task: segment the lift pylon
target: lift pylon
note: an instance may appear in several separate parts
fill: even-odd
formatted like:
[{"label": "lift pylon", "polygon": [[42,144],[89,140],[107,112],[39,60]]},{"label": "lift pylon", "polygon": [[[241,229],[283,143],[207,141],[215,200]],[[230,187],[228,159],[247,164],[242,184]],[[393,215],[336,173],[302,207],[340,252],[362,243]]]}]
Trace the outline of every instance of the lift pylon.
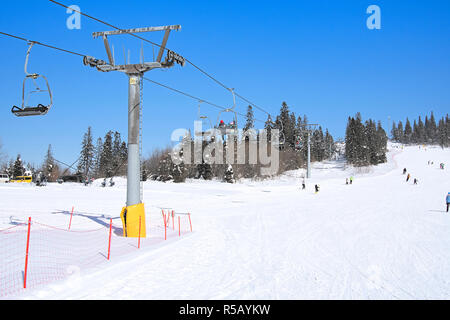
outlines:
[{"label": "lift pylon", "polygon": [[[140,232],[140,237],[146,237],[145,220],[145,210],[141,193],[141,182],[140,127],[141,93],[141,82],[145,73],[154,69],[168,68],[173,67],[175,63],[184,66],[185,60],[183,57],[165,48],[171,31],[178,31],[182,27],[178,25],[171,26],[151,27],[134,29],[120,30],[93,33],[94,38],[102,37],[108,58],[108,62],[90,57],[84,57],[84,64],[93,67],[102,72],[107,72],[118,71],[127,74],[129,79],[128,84],[129,88],[128,119],[128,159],[127,182],[127,202],[121,213],[121,218],[123,223],[124,237],[138,237]],[[143,53],[139,64],[130,64],[116,65],[113,53],[111,52],[108,36],[152,32],[158,31],[164,31],[165,33],[156,61],[150,62],[143,62]],[[162,59],[166,50],[167,54],[164,62]]]}]

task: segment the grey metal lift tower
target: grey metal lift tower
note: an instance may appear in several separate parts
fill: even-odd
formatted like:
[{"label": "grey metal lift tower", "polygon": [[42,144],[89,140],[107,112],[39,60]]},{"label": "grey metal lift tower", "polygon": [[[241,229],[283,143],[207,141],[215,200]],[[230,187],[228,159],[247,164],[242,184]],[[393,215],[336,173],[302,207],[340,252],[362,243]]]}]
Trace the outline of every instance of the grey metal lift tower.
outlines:
[{"label": "grey metal lift tower", "polygon": [[311,177],[311,135],[314,131],[319,125],[317,124],[306,124],[301,126],[306,130],[307,134],[307,177],[305,178],[310,179]]},{"label": "grey metal lift tower", "polygon": [[[125,73],[129,78],[128,111],[128,159],[127,182],[127,201],[126,206],[123,210],[124,235],[128,237],[136,236],[136,221],[134,221],[129,208],[142,204],[141,188],[141,173],[140,126],[141,98],[142,94],[141,89],[144,74],[150,70],[164,68],[170,68],[176,63],[184,66],[186,60],[174,52],[165,48],[171,31],[181,29],[181,25],[173,25],[171,26],[152,27],[92,33],[94,38],[102,37],[108,58],[110,63],[90,57],[85,57],[84,64],[92,67],[96,67],[98,71],[105,72],[119,71]],[[151,32],[155,32],[164,30],[165,34],[159,52],[154,62],[144,62],[143,52],[141,52],[141,60],[139,64],[130,64],[116,65],[114,58],[114,50],[111,51],[107,36]],[[165,61],[161,61],[166,50],[168,52]],[[138,229],[143,219],[139,221]]]}]

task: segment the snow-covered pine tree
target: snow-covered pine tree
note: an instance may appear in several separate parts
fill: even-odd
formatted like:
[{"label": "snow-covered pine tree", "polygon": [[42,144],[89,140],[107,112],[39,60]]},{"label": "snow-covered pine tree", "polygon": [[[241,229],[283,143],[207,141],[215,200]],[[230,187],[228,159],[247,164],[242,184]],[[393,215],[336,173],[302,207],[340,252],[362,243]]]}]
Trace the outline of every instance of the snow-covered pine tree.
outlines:
[{"label": "snow-covered pine tree", "polygon": [[413,125],[412,134],[411,143],[418,143],[418,125],[416,120],[415,119]]},{"label": "snow-covered pine tree", "polygon": [[319,127],[319,129],[314,131],[311,141],[311,152],[312,158],[314,161],[318,161],[320,162],[324,160],[325,158],[325,143],[323,134],[322,127]]},{"label": "snow-covered pine tree", "polygon": [[109,131],[105,136],[103,144],[102,151],[100,159],[100,172],[102,176],[108,178],[112,176],[113,172],[113,153],[112,138],[113,132]]},{"label": "snow-covered pine tree", "polygon": [[402,121],[399,121],[397,128],[398,139],[397,141],[401,143],[404,143],[404,132],[403,125]]},{"label": "snow-covered pine tree", "polygon": [[12,170],[10,169],[11,172],[13,177],[15,178],[21,176],[23,176],[25,172],[26,171],[21,158],[21,155],[19,154],[16,159],[12,166]]},{"label": "snow-covered pine tree", "polygon": [[349,118],[348,125],[346,131],[346,156],[348,163],[359,167],[366,166],[370,164],[370,150],[368,144],[368,137],[366,128],[362,122],[361,114],[357,113],[356,118]]},{"label": "snow-covered pine tree", "polygon": [[235,183],[234,172],[232,165],[230,163],[227,168],[224,175],[224,181],[231,184]]},{"label": "snow-covered pine tree", "polygon": [[99,178],[101,174],[100,165],[102,151],[103,147],[103,143],[101,138],[98,138],[94,149],[93,170],[93,177],[98,178]]},{"label": "snow-covered pine tree", "polygon": [[417,139],[416,143],[421,144],[425,143],[426,141],[426,136],[425,127],[421,117],[419,116],[417,128],[416,140]]},{"label": "snow-covered pine tree", "polygon": [[248,106],[247,112],[246,115],[246,123],[243,129],[244,133],[245,132],[249,130],[254,128],[254,122],[255,122],[253,110],[252,106]]},{"label": "snow-covered pine tree", "polygon": [[331,159],[336,151],[336,149],[333,137],[332,136],[329,132],[327,128],[326,130],[325,137],[325,158],[327,159]]},{"label": "snow-covered pine tree", "polygon": [[95,148],[93,144],[92,128],[89,126],[87,132],[83,135],[82,146],[80,156],[81,158],[79,162],[78,168],[78,172],[82,174],[84,179],[89,178],[92,174],[94,167],[94,158]]},{"label": "snow-covered pine tree", "polygon": [[433,112],[431,112],[430,118],[427,122],[426,126],[425,127],[427,138],[428,145],[429,144],[433,144],[437,142],[437,127],[435,118]]},{"label": "snow-covered pine tree", "polygon": [[271,116],[269,113],[267,120],[266,120],[264,128],[267,134],[267,139],[269,143],[271,140],[271,133],[273,128],[274,130],[273,121]]},{"label": "snow-covered pine tree", "polygon": [[449,138],[447,135],[447,126],[446,126],[444,118],[442,118],[439,122],[439,124],[437,128],[437,139],[438,144],[443,148],[447,147],[449,146],[448,141],[449,143]]},{"label": "snow-covered pine tree", "polygon": [[386,155],[388,150],[387,149],[388,137],[385,130],[384,130],[382,126],[381,121],[379,121],[377,127],[377,164],[386,163],[387,159]]},{"label": "snow-covered pine tree", "polygon": [[409,119],[407,118],[406,120],[404,132],[403,137],[403,143],[406,144],[410,144],[412,141],[412,134],[413,132],[411,124]]},{"label": "snow-covered pine tree", "polygon": [[286,102],[283,102],[280,110],[280,114],[277,118],[275,122],[276,126],[276,129],[280,130],[280,136],[285,138],[285,146],[291,148],[295,148],[295,125],[296,127],[295,114],[294,117],[294,121],[292,121],[292,116],[290,112],[289,107]]},{"label": "snow-covered pine tree", "polygon": [[369,164],[374,165],[378,164],[378,147],[377,134],[375,122],[370,119],[366,121],[365,132],[367,139],[367,145],[369,156]]},{"label": "snow-covered pine tree", "polygon": [[42,170],[43,174],[48,181],[51,182],[56,182],[56,181],[59,177],[59,168],[54,159],[52,151],[52,147],[53,146],[49,145],[48,150],[43,163]]},{"label": "snow-covered pine tree", "polygon": [[112,149],[112,157],[113,155],[112,162],[112,166],[113,174],[117,174],[118,170],[121,169],[122,161],[121,147],[122,145],[121,136],[119,132],[115,131],[114,134]]},{"label": "snow-covered pine tree", "polygon": [[398,140],[397,131],[397,129],[395,121],[393,121],[391,130],[390,135],[391,133],[391,140],[395,142],[399,141]]}]

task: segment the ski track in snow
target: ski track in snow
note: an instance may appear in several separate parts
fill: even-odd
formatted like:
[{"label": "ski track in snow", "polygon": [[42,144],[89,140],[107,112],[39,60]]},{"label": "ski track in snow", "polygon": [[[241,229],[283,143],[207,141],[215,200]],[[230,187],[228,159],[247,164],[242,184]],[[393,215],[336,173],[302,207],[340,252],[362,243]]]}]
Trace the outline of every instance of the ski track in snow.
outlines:
[{"label": "ski track in snow", "polygon": [[[403,149],[391,144],[388,163],[371,169],[357,170],[340,161],[329,161],[313,165],[313,179],[307,182],[307,191],[300,190],[302,170],[289,172],[275,179],[258,182],[244,180],[234,185],[216,182],[192,181],[182,184],[146,182],[144,196],[148,219],[161,219],[161,208],[171,208],[177,212],[192,213],[194,233],[152,246],[143,244],[143,249],[84,270],[72,277],[27,291],[15,298],[29,299],[235,299],[450,299],[450,214],[444,213],[445,196],[450,190],[449,173],[439,169],[439,162],[449,163],[450,149],[409,147]],[[97,181],[91,188],[73,184],[51,185],[45,188],[13,185],[0,185],[0,229],[10,228],[10,216],[26,221],[27,217],[55,226],[67,226],[68,215],[60,212],[74,209],[86,216],[74,216],[72,229],[96,229],[108,214],[117,220],[126,196],[126,180],[117,178],[114,188],[100,188]],[[401,172],[405,166],[420,185],[409,184]],[[355,177],[354,185],[345,185],[345,178]],[[321,184],[320,194],[314,194],[314,183]],[[435,161],[433,166],[426,165],[429,159]]]}]

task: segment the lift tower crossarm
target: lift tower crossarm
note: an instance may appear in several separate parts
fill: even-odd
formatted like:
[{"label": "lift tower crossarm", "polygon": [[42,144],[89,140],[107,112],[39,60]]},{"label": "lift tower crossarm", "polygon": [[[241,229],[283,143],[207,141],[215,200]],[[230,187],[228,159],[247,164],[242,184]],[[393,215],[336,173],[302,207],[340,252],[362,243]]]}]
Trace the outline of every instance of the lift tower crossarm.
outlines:
[{"label": "lift tower crossarm", "polygon": [[96,38],[105,36],[116,35],[129,34],[140,33],[151,32],[162,31],[173,30],[177,31],[181,30],[181,26],[179,25],[172,25],[170,26],[149,27],[141,28],[127,29],[110,31],[102,32],[97,32],[93,33],[93,37]]}]

